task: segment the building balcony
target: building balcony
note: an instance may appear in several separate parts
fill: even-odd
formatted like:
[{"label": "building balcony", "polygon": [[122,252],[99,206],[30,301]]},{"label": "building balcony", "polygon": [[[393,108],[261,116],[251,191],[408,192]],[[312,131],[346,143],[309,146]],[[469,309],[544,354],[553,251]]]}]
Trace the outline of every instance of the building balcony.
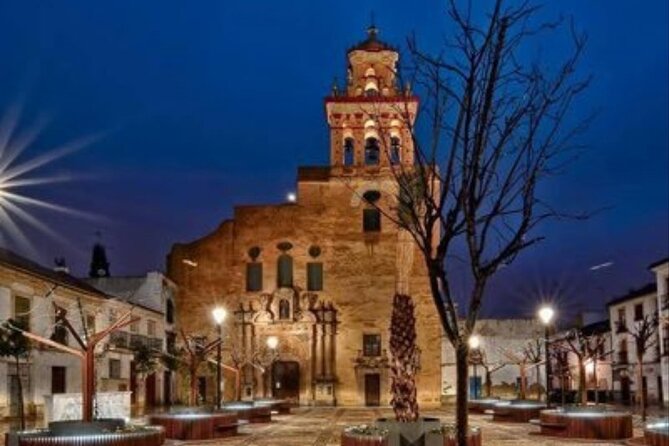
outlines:
[{"label": "building balcony", "polygon": [[354,367],[357,368],[378,369],[385,368],[389,367],[389,360],[387,352],[384,348],[379,356],[366,356],[362,350],[358,350],[358,354],[354,360]]},{"label": "building balcony", "polygon": [[138,334],[119,331],[111,333],[110,338],[110,346],[123,349],[134,349],[141,346],[145,346],[152,350],[163,350],[163,340],[159,338],[151,337]]}]

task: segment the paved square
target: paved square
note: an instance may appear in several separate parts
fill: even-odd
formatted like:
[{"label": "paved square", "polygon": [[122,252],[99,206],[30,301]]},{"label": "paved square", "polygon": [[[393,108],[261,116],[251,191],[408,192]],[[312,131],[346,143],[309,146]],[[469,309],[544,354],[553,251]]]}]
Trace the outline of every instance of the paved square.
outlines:
[{"label": "paved square", "polygon": [[[339,446],[341,432],[347,425],[369,423],[379,417],[392,415],[391,409],[321,408],[295,408],[293,414],[274,416],[275,421],[270,424],[247,425],[240,430],[241,435],[235,437],[208,441],[186,442],[171,441],[167,443],[174,445],[216,444],[234,446]],[[470,419],[472,424],[482,426],[485,446],[519,446],[526,445],[539,446],[570,445],[574,446],[595,444],[610,446],[624,444],[620,442],[569,440],[559,440],[534,434],[539,428],[526,424],[492,423],[486,415],[472,415]],[[451,421],[454,415],[450,409],[432,412],[427,412],[423,415],[439,417],[444,421]],[[642,436],[640,425],[635,419],[635,436]]]}]

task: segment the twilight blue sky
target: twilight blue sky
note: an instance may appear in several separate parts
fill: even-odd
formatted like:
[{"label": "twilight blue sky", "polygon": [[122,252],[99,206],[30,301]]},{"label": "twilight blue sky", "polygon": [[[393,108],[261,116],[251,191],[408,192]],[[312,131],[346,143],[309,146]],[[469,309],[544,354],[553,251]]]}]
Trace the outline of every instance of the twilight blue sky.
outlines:
[{"label": "twilight blue sky", "polygon": [[[40,170],[44,174],[69,174],[82,177],[74,182],[23,189],[25,194],[101,215],[105,221],[90,221],[35,209],[35,214],[63,237],[66,243],[57,243],[33,230],[27,232],[39,251],[38,260],[50,265],[53,256],[64,255],[76,274],[85,274],[95,231],[100,230],[108,247],[113,274],[133,274],[162,267],[171,243],[199,238],[231,215],[232,204],[278,202],[294,187],[297,165],[326,163],[327,137],[322,100],[335,77],[344,78],[345,49],[362,39],[372,10],[384,40],[399,45],[413,31],[428,50],[437,48],[442,35],[450,31],[442,1],[342,0],[338,2],[304,1],[116,1],[112,2],[7,0],[0,3],[0,112],[5,113],[18,101],[25,104],[19,128],[26,128],[42,114],[50,120],[45,132],[21,157],[27,160],[57,145],[85,135],[105,133],[99,141]],[[520,314],[533,311],[538,293],[558,293],[570,311],[592,308],[627,289],[652,280],[645,267],[669,251],[668,8],[666,0],[635,2],[625,0],[595,1],[547,1],[541,17],[573,14],[576,25],[587,32],[590,40],[582,69],[595,75],[594,85],[573,112],[580,114],[600,108],[599,118],[584,137],[590,150],[548,192],[555,204],[578,209],[610,208],[586,222],[553,224],[541,228],[548,240],[519,259],[492,284],[487,312]],[[550,38],[540,48],[549,60],[567,53],[563,40]],[[590,265],[613,261],[614,266],[592,273]]]}]

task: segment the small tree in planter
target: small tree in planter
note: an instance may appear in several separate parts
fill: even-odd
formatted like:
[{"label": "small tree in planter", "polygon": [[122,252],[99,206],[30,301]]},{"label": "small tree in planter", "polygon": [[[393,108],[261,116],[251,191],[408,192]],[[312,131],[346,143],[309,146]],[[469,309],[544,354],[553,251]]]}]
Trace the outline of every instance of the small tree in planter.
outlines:
[{"label": "small tree in planter", "polygon": [[23,387],[21,377],[21,361],[27,359],[30,354],[30,344],[28,340],[21,331],[12,329],[13,326],[23,330],[24,326],[21,320],[17,320],[9,319],[6,324],[0,331],[0,356],[5,357],[11,357],[15,363],[17,374],[18,409],[20,418],[20,426],[21,430],[25,430],[25,416],[23,392]]},{"label": "small tree in planter", "polygon": [[391,402],[395,415],[395,420],[381,419],[378,423],[380,427],[388,430],[388,446],[394,446],[402,444],[424,445],[427,433],[438,428],[440,424],[438,419],[420,418],[415,379],[420,366],[420,351],[416,344],[416,334],[414,310],[414,304],[410,295],[396,294],[393,300],[393,309],[390,326],[390,343],[392,383],[391,387],[392,397]]}]

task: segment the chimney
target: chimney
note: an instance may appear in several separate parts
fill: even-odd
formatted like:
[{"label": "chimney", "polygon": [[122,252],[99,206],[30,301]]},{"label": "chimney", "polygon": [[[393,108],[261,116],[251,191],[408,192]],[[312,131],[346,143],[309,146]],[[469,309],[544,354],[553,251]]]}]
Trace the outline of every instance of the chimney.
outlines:
[{"label": "chimney", "polygon": [[66,264],[66,261],[64,257],[58,257],[54,259],[55,266],[53,270],[56,272],[65,274],[69,274],[70,272],[69,268]]}]

